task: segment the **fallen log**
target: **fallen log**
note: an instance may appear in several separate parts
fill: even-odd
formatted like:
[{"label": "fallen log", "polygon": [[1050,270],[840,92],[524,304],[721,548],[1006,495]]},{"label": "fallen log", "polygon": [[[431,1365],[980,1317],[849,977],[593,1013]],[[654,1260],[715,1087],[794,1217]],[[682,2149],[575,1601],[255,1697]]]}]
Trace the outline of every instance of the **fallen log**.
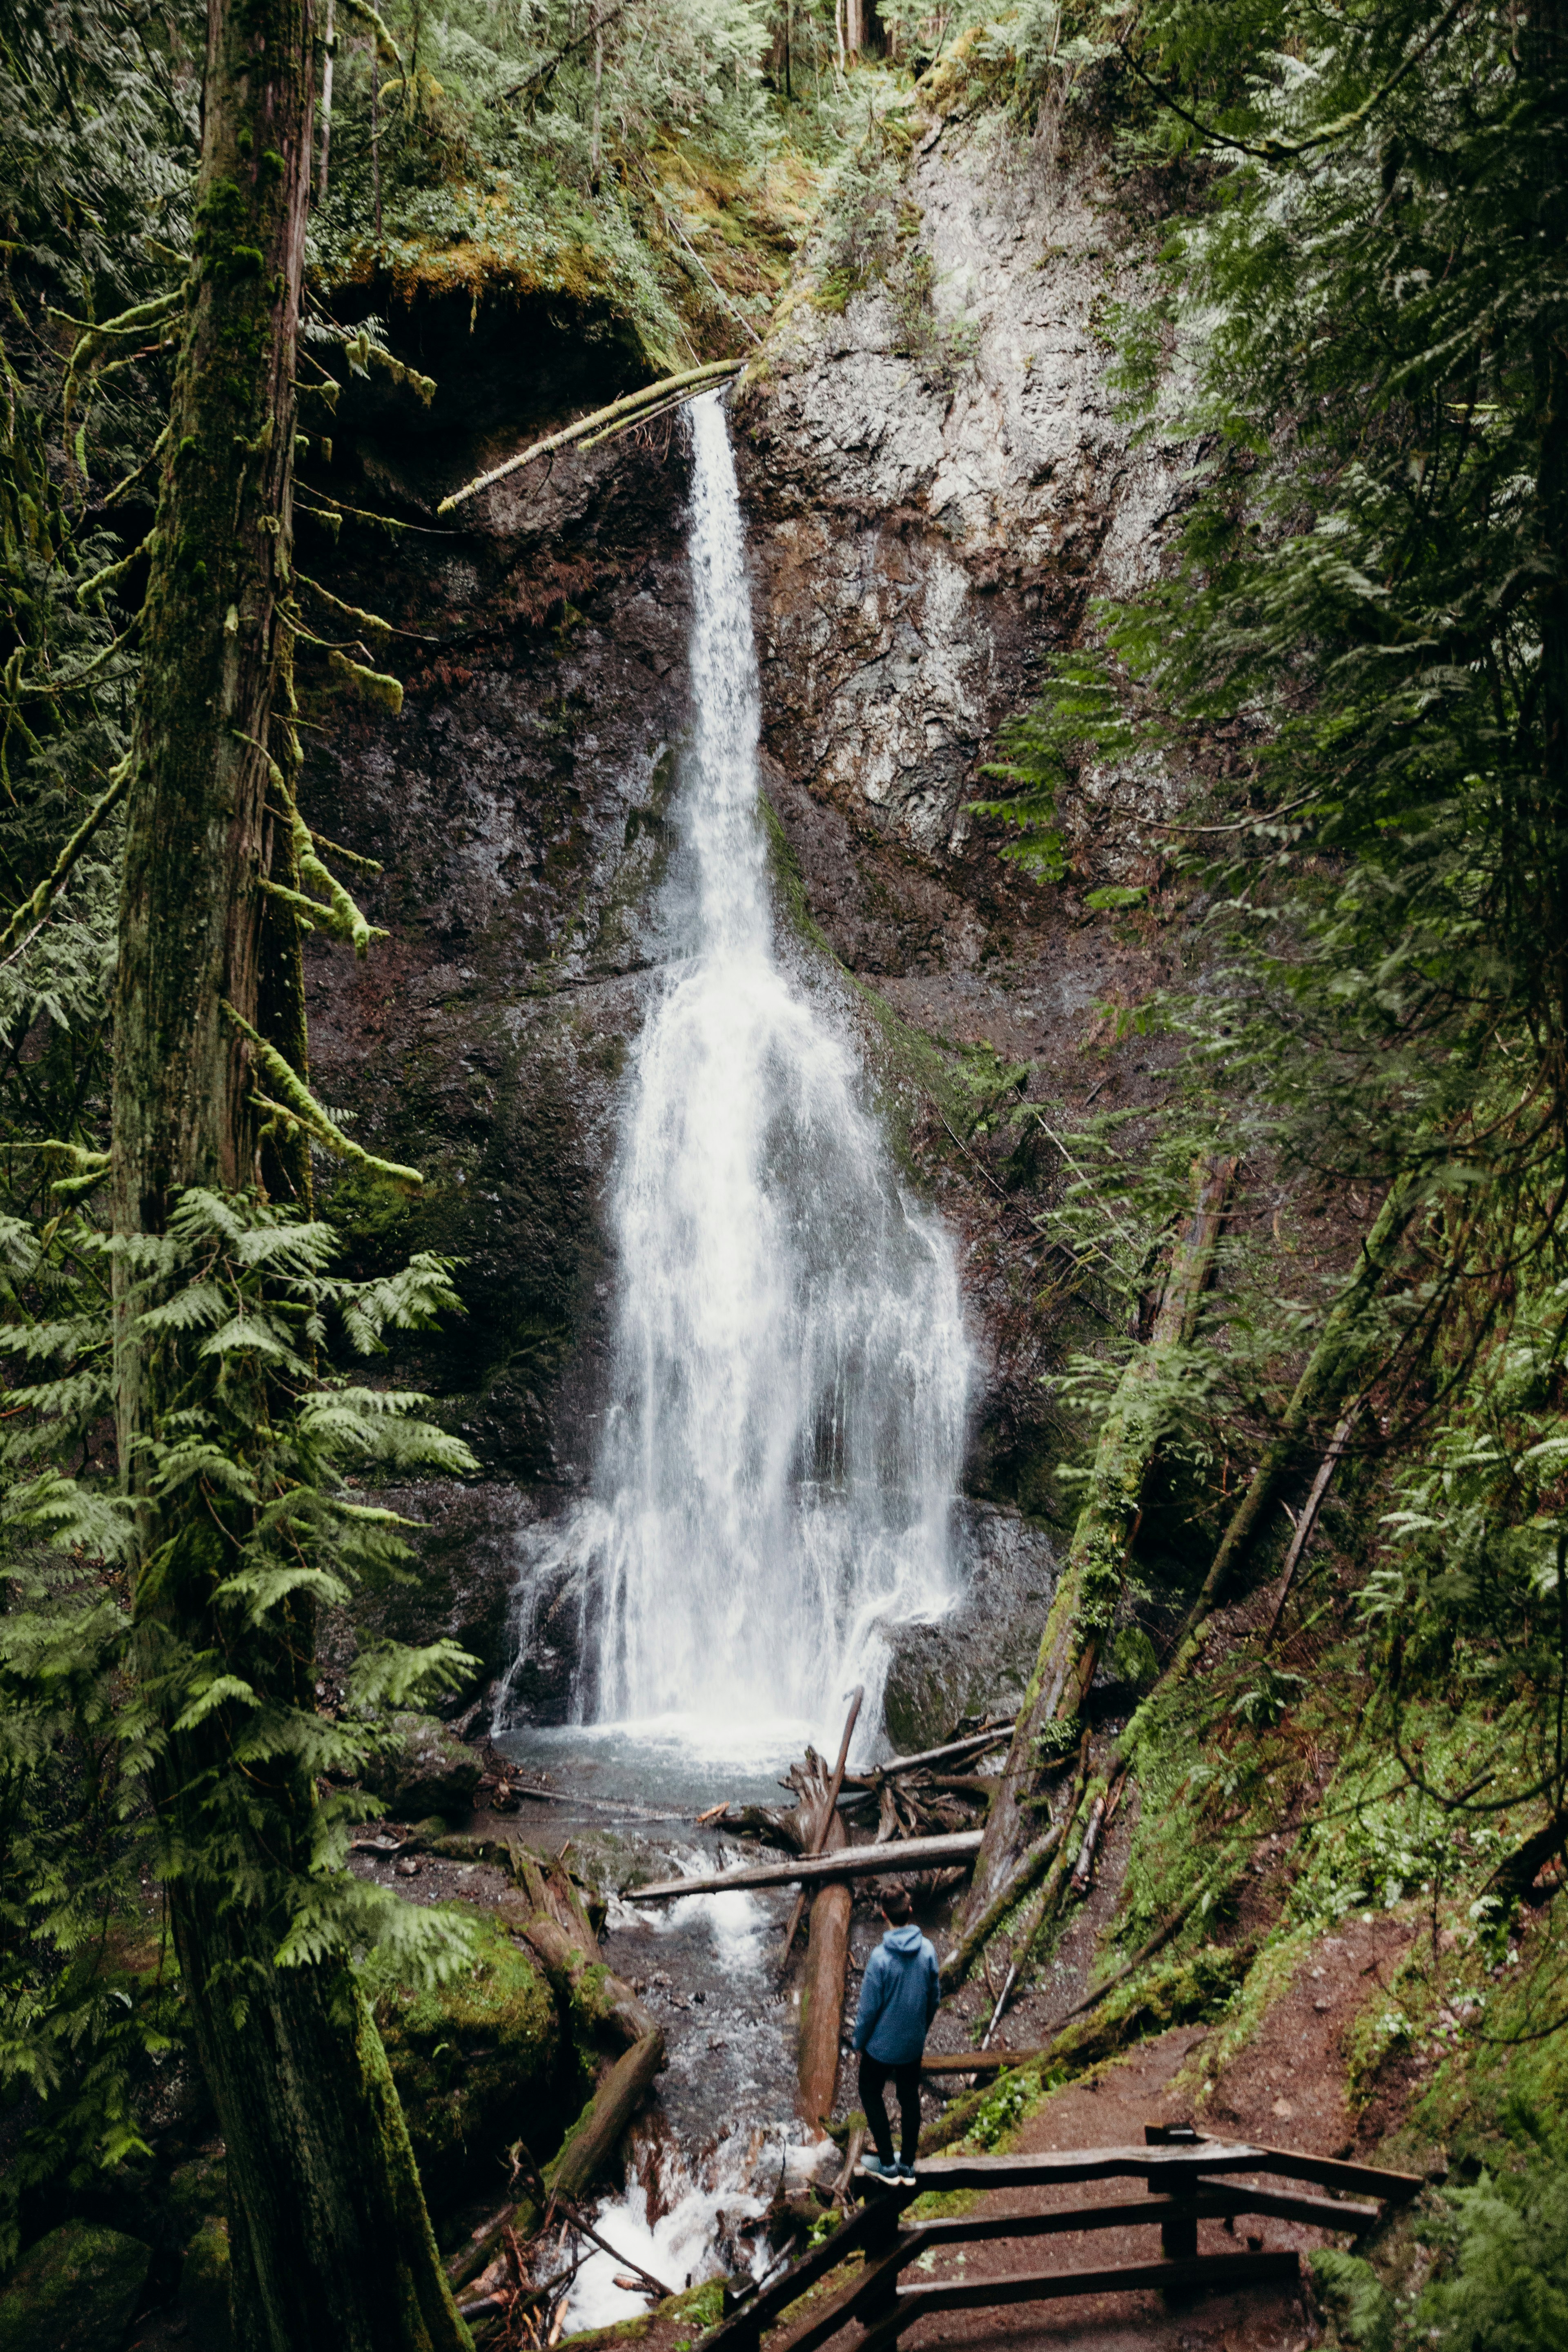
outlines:
[{"label": "fallen log", "polygon": [[[816,1895],[801,1988],[797,2072],[800,2112],[806,2122],[819,2128],[832,2108],[837,2084],[853,1894],[847,1884],[829,1883],[819,1886]],[[829,1777],[820,1759],[808,1748],[805,1768],[791,1770],[810,1857],[831,1861],[846,1849],[847,1832],[836,1808],[850,1740],[864,1693],[856,1689],[835,1770]],[[790,1923],[792,1936],[808,1891],[803,1885]]]},{"label": "fallen log", "polygon": [[1220,1600],[1233,1572],[1239,1566],[1282,1479],[1292,1467],[1314,1422],[1338,1412],[1352,1386],[1366,1386],[1366,1360],[1376,1339],[1374,1308],[1384,1278],[1395,1262],[1405,1234],[1423,1203],[1416,1180],[1408,1173],[1393,1183],[1363,1244],[1356,1272],[1328,1315],[1321,1334],[1290,1398],[1279,1432],[1264,1452],[1228,1524],[1187,1623],[1178,1655],[1184,1657],[1197,1630]]},{"label": "fallen log", "polygon": [[602,2081],[543,2172],[543,2184],[551,2199],[574,2201],[582,2197],[616,2151],[622,2136],[666,2059],[664,2034],[658,2026],[625,2053]]},{"label": "fallen log", "polygon": [[1265,1651],[1273,1643],[1300,1561],[1310,1540],[1321,1508],[1336,1467],[1347,1447],[1363,1400],[1359,1397],[1352,1401],[1337,1426],[1296,1524],[1279,1580],[1270,1616],[1263,1636]]},{"label": "fallen log", "polygon": [[831,2114],[837,2087],[853,1894],[851,1886],[841,1883],[822,1885],[814,1899],[805,1965],[802,1979],[798,2065],[799,2102],[803,2119],[820,2127]]},{"label": "fallen log", "polygon": [[1085,1795],[1090,1733],[1086,1729],[1081,1739],[1079,1761],[1068,1802],[1061,1816],[1064,1834],[1045,1874],[1037,1894],[1014,1938],[1009,1969],[982,2042],[988,2044],[1000,2022],[1014,1990],[1029,1964],[1037,1940],[1059,1902],[1071,1855],[1071,1833]]},{"label": "fallen log", "polygon": [[867,1876],[906,1876],[949,1864],[971,1861],[980,1850],[983,1832],[976,1830],[872,1846],[863,1846],[787,1863],[750,1865],[714,1874],[674,1879],[624,1890],[622,1899],[633,1905],[745,1889],[811,1883],[819,1885]]},{"label": "fallen log", "polygon": [[559,1998],[588,2037],[629,2050],[658,2030],[657,2020],[627,1982],[610,1971],[598,1958],[597,1948],[585,1948],[582,1940],[552,1917],[540,1913],[527,1921],[521,1931],[541,1961]]},{"label": "fallen log", "polygon": [[742,371],[744,361],[723,361],[705,363],[644,386],[554,434],[534,443],[494,468],[462,486],[439,502],[437,514],[444,515],[472,496],[492,486],[535,459],[581,439],[597,428],[661,403],[670,394],[682,392],[689,396]]},{"label": "fallen log", "polygon": [[[967,1927],[987,1913],[1014,1879],[1033,1827],[1028,1807],[1042,1772],[1054,1769],[1050,1739],[1074,1724],[1085,1702],[1122,1587],[1126,1560],[1136,1532],[1145,1479],[1167,1422],[1168,1407],[1162,1388],[1191,1340],[1212,1267],[1236,1163],[1226,1157],[1194,1165],[1193,1209],[1175,1242],[1151,1339],[1126,1367],[1102,1427],[1088,1493],[1049,1612],[995,1800],[993,1803],[963,1917]],[[1054,1769],[1065,1769],[1068,1759],[1058,1739]]]},{"label": "fallen log", "polygon": [[[825,1800],[820,1819],[806,1850],[811,1856],[824,1852],[831,1843],[837,1849],[847,1842],[835,1811],[844,1780],[848,1750],[864,1696],[864,1685],[857,1686],[853,1694],[835,1771]],[[807,1895],[804,1886],[793,1906],[777,1964],[781,1974],[786,1968]]]},{"label": "fallen log", "polygon": [[936,1748],[888,1760],[867,1774],[848,1776],[846,1785],[858,1789],[874,1789],[884,1780],[926,1769],[941,1763],[976,1756],[1009,1742],[1013,1732],[1012,1722],[1004,1722],[992,1728]]},{"label": "fallen log", "polygon": [[1058,1819],[1026,1852],[1015,1874],[1001,1887],[973,1924],[964,1930],[940,1966],[943,1991],[952,1991],[963,1983],[975,1957],[1006,1915],[1047,1868],[1052,1853],[1061,1843],[1065,1822]]},{"label": "fallen log", "polygon": [[1040,2061],[1048,2054],[1049,2044],[1037,2048],[1021,2051],[992,2047],[965,2053],[924,2053],[921,2061],[921,2074],[933,2076],[985,2074],[1028,2066]]}]

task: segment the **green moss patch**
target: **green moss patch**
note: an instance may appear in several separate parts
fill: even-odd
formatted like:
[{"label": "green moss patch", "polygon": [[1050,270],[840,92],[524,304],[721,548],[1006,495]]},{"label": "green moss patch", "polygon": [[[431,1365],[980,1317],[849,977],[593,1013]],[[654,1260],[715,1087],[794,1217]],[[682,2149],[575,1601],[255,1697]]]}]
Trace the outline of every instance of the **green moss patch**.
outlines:
[{"label": "green moss patch", "polygon": [[141,2242],[107,2228],[72,2221],[53,2231],[24,2255],[6,2292],[0,2295],[0,2352],[116,2352],[143,2289],[151,2261],[151,2249]]},{"label": "green moss patch", "polygon": [[474,2163],[526,2123],[531,2148],[542,2161],[584,2096],[585,2072],[561,2017],[549,1981],[531,1954],[505,1933],[487,1912],[469,1910],[477,1941],[472,1963],[439,1987],[410,1987],[371,1966],[366,1985],[427,2193],[453,2189]]}]

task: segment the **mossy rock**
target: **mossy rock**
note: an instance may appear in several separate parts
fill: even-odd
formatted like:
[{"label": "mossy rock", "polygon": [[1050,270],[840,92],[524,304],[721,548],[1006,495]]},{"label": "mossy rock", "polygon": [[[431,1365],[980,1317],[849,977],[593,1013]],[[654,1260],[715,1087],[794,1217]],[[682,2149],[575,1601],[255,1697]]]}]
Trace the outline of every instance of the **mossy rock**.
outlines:
[{"label": "mossy rock", "polygon": [[225,2160],[221,2156],[203,2156],[177,2168],[169,2178],[167,2194],[170,2231],[177,2242],[184,2242],[207,2220],[226,2212],[226,2175]]},{"label": "mossy rock", "polygon": [[549,1980],[532,1955],[502,1931],[490,1914],[470,1910],[476,1936],[475,1959],[454,1978],[434,1988],[402,1985],[373,1961],[365,1982],[427,2194],[441,2199],[456,2191],[475,2162],[521,2131],[537,2160],[543,2161],[584,2096],[584,2067],[563,2023]]},{"label": "mossy rock", "polygon": [[437,1815],[443,1820],[468,1813],[482,1769],[479,1757],[437,1717],[410,1712],[392,1717],[387,1741],[370,1775],[374,1790],[385,1800],[394,1817],[405,1822]]},{"label": "mossy rock", "polygon": [[187,2320],[193,2352],[229,2352],[232,2342],[229,2303],[229,2246],[226,2222],[215,2216],[206,2218],[186,2249],[180,2281],[178,2305]]},{"label": "mossy rock", "polygon": [[26,2253],[0,2301],[0,2352],[118,2352],[146,2281],[153,2253],[144,2242],[107,2228],[71,2221],[56,2229]]}]

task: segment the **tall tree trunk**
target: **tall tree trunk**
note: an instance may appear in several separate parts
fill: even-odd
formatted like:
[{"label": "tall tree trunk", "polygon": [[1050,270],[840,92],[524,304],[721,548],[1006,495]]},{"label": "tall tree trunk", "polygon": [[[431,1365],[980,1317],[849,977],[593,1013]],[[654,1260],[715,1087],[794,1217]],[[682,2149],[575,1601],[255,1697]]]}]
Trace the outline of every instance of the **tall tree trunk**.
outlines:
[{"label": "tall tree trunk", "polygon": [[[143,614],[143,671],[130,779],[115,1025],[113,1199],[118,1236],[160,1235],[184,1188],[200,1184],[249,1192],[262,1176],[247,1045],[223,1010],[226,1002],[300,1063],[298,943],[291,915],[279,933],[259,885],[274,873],[268,734],[289,625],[295,357],[317,58],[308,0],[210,0],[195,252]],[[307,1868],[315,1792],[307,1765],[296,1756],[251,1758],[245,1769],[247,1826],[214,1852],[215,1788],[235,1785],[237,1720],[221,1706],[193,1725],[169,1702],[158,1730],[151,1789],[167,1855],[171,1922],[204,2065],[227,2145],[236,2343],[241,2352],[458,2352],[468,2340],[443,2280],[404,2123],[379,2042],[344,1958],[279,1968],[275,1958],[291,1920],[283,1888]],[[220,1654],[230,1672],[285,1707],[310,1707],[314,1625],[307,1607],[273,1612],[265,1630],[240,1636],[216,1595],[235,1558],[226,1502],[192,1482],[165,1494],[149,1490],[146,1445],[200,1368],[177,1339],[155,1349],[138,1336],[125,1255],[117,1264],[117,1382],[121,1456],[136,1506],[136,1635],[140,1665],[155,1700],[178,1656]],[[296,1143],[268,1159],[275,1181],[303,1189],[303,1148]]]},{"label": "tall tree trunk", "polygon": [[1144,1481],[1162,1431],[1163,1418],[1150,1394],[1172,1354],[1190,1340],[1213,1259],[1236,1162],[1226,1159],[1197,1168],[1193,1211],[1175,1244],[1151,1341],[1129,1363],[1100,1436],[1089,1490],[1049,1610],[1037,1661],[1016,1722],[1012,1746],[990,1813],[964,1911],[965,1921],[976,1920],[1005,1893],[1040,1828],[1031,1806],[1042,1771],[1038,1749],[1043,1736],[1073,1723],[1081,1709],[1097,1667],[1101,1642],[1120,1594],[1126,1559],[1141,1508]]},{"label": "tall tree trunk", "polygon": [[[1536,411],[1541,434],[1534,516],[1542,584],[1538,602],[1541,653],[1538,676],[1542,761],[1531,861],[1542,881],[1540,986],[1552,1083],[1560,1110],[1568,1096],[1568,864],[1563,856],[1563,836],[1568,819],[1568,583],[1562,552],[1568,542],[1568,354],[1561,327],[1560,302],[1541,306],[1532,339]],[[1532,0],[1519,52],[1541,124],[1535,134],[1539,198],[1536,241],[1542,283],[1552,281],[1568,241],[1568,0]]]}]

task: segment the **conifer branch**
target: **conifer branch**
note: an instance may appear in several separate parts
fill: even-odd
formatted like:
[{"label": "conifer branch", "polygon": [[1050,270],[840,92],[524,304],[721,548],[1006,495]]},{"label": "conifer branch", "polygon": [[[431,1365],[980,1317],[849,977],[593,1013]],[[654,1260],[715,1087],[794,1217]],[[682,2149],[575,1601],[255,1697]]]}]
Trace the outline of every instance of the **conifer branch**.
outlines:
[{"label": "conifer branch", "polygon": [[79,856],[104,820],[124,797],[130,777],[132,761],[129,754],[111,773],[109,786],[61,851],[52,870],[12,914],[0,939],[0,958],[5,957],[21,935],[40,923]]},{"label": "conifer branch", "polygon": [[1126,64],[1161,104],[1192,127],[1205,143],[1220,146],[1258,160],[1273,163],[1293,160],[1346,135],[1364,123],[1414,68],[1423,60],[1452,27],[1469,5],[1469,0],[1454,0],[1429,35],[1361,104],[1307,138],[1293,142],[1268,138],[1253,143],[1204,124],[1151,77],[1130,51],[1124,36],[1116,36],[1116,46]]},{"label": "conifer branch", "polygon": [[298,1127],[326,1150],[391,1181],[412,1188],[424,1184],[421,1171],[373,1156],[348,1139],[284,1056],[257,1032],[226,998],[220,1001],[220,1010],[250,1046],[261,1071],[284,1099],[280,1101],[258,1093],[251,1097],[256,1105]]}]

